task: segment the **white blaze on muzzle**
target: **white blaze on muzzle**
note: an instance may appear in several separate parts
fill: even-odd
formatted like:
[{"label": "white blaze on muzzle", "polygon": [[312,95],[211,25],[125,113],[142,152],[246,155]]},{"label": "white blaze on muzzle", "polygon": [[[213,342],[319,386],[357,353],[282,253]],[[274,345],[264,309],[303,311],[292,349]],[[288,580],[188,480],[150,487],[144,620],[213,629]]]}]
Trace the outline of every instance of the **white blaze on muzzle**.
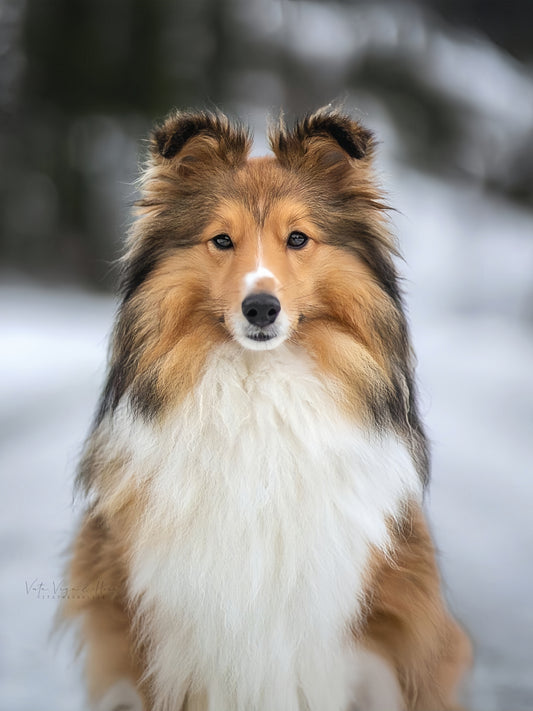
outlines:
[{"label": "white blaze on muzzle", "polygon": [[245,274],[243,281],[243,294],[241,302],[241,312],[234,315],[231,323],[235,339],[244,347],[251,350],[269,350],[275,348],[286,340],[290,329],[289,319],[283,310],[275,292],[279,282],[271,271],[259,263],[256,269]]},{"label": "white blaze on muzzle", "polygon": [[272,280],[274,286],[278,281],[272,272],[260,264],[255,271],[247,273],[244,277],[245,293],[246,295],[253,291],[262,280]]}]

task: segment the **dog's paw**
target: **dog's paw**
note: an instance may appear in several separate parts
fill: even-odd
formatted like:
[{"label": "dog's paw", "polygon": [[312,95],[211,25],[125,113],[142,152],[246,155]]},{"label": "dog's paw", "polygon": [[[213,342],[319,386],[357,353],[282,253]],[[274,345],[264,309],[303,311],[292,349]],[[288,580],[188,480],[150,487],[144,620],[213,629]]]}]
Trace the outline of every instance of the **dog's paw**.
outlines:
[{"label": "dog's paw", "polygon": [[123,679],[114,684],[99,701],[95,707],[94,711],[144,711],[143,703],[135,688],[129,680]]}]

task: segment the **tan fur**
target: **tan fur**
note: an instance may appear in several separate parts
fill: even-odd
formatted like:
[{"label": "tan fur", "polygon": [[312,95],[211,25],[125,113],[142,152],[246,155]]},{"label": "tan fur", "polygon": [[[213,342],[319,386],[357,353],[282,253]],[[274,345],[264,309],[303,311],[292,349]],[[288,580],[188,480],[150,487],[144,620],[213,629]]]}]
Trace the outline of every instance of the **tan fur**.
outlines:
[{"label": "tan fur", "polygon": [[198,379],[205,358],[214,345],[227,339],[227,335],[209,311],[202,288],[204,275],[197,265],[198,256],[192,252],[185,258],[169,257],[155,272],[146,289],[137,297],[141,303],[140,311],[149,324],[150,342],[139,360],[137,374],[141,377],[146,373],[151,374],[157,366],[157,391],[162,402],[172,393],[172,405],[176,405],[190,390]]},{"label": "tan fur", "polygon": [[[279,185],[288,181],[284,171],[273,158],[252,159],[234,178],[245,199],[223,201],[201,234],[199,244],[183,252],[169,253],[132,300],[131,307],[140,313],[136,323],[138,336],[146,342],[135,373],[141,378],[157,366],[157,386],[160,402],[182,399],[196,381],[208,350],[229,336],[223,324],[232,313],[238,313],[243,296],[242,287],[244,276],[256,268],[258,259],[258,235],[261,242],[261,262],[277,276],[277,284],[262,282],[255,289],[265,288],[275,294],[290,317],[295,341],[308,343],[321,363],[329,363],[327,369],[346,382],[345,391],[352,411],[364,416],[366,399],[358,394],[358,390],[384,390],[389,386],[391,339],[397,339],[395,307],[378,286],[367,265],[356,254],[349,256],[330,245],[299,185],[287,190],[288,195],[275,197]],[[340,341],[352,340],[350,357],[346,353],[333,365],[329,357],[321,360],[319,331],[331,333],[332,326]],[[290,231],[302,231],[312,239],[305,252],[288,252],[285,243]],[[210,240],[219,233],[231,234],[236,250],[218,251]],[[255,194],[264,196],[262,209],[253,203]],[[316,333],[319,342],[313,348],[313,338]]]},{"label": "tan fur", "polygon": [[386,394],[388,390],[388,380],[383,371],[360,342],[356,341],[333,322],[318,319],[308,323],[300,337],[303,344],[310,350],[321,369],[335,378],[335,383],[340,384],[343,397],[342,404],[348,414],[357,421],[365,423],[368,419],[367,397],[370,390],[375,394],[379,392]]},{"label": "tan fur", "polygon": [[[262,265],[275,275],[259,278],[253,289],[275,294],[290,321],[290,341],[304,348],[315,360],[317,372],[340,387],[343,408],[350,419],[364,426],[394,430],[409,446],[422,478],[428,477],[424,438],[415,409],[411,353],[391,256],[395,252],[371,166],[372,142],[368,131],[344,118],[318,113],[290,133],[283,125],[271,135],[275,157],[247,160],[249,138],[221,117],[175,114],[154,135],[151,160],[142,180],[143,195],[125,259],[124,298],[114,334],[110,374],[95,427],[85,449],[79,480],[95,500],[75,540],[69,572],[70,588],[83,589],[83,594],[66,602],[63,616],[82,619],[82,638],[87,649],[87,672],[91,699],[97,700],[113,681],[126,677],[135,684],[150,709],[152,691],[144,679],[149,651],[141,649],[137,641],[136,601],[128,598],[128,547],[132,532],[143,515],[146,491],[122,476],[129,463],[118,452],[111,461],[105,459],[106,425],[126,392],[143,417],[156,419],[183,400],[201,378],[209,352],[231,338],[231,317],[240,312],[245,277]],[[407,711],[450,711],[457,708],[455,690],[470,657],[469,642],[445,609],[432,542],[421,509],[412,506],[399,526],[394,523],[394,547],[389,557],[377,556],[368,577],[366,619],[353,629],[357,641],[389,660],[399,679]],[[287,250],[288,234],[301,231],[311,239],[302,251]],[[231,234],[234,250],[219,251],[211,240],[218,234]]]},{"label": "tan fur", "polygon": [[73,547],[72,558],[68,573],[69,581],[69,594],[63,606],[62,613],[65,619],[81,619],[80,635],[87,653],[85,663],[89,697],[92,702],[99,700],[111,685],[119,679],[129,679],[138,689],[141,697],[145,698],[141,681],[144,665],[143,655],[135,641],[132,616],[126,595],[127,577],[126,549],[107,526],[103,518],[89,514],[85,517]]},{"label": "tan fur", "polygon": [[469,640],[447,611],[442,598],[440,578],[435,559],[435,551],[422,510],[412,506],[399,530],[395,525],[395,555],[390,559],[380,556],[376,561],[369,589],[368,616],[365,626],[355,634],[369,647],[390,661],[399,678],[407,709],[418,711],[438,710],[453,711],[460,709],[457,696],[462,678],[470,666],[472,652]]}]

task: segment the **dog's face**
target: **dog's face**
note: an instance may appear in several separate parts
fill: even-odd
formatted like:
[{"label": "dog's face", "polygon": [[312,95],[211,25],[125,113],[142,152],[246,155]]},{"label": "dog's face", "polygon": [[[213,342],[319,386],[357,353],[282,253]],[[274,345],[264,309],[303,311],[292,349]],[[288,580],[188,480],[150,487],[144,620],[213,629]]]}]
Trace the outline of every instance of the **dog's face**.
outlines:
[{"label": "dog's face", "polygon": [[123,402],[132,413],[149,419],[162,418],[194,390],[219,347],[234,343],[235,359],[250,351],[264,350],[264,357],[245,359],[268,368],[269,354],[286,344],[312,366],[327,385],[332,384],[340,407],[359,422],[379,430],[392,427],[410,441],[423,477],[427,471],[427,457],[413,393],[411,352],[393,260],[394,249],[372,167],[372,135],[350,117],[324,109],[300,121],[289,131],[283,124],[269,134],[273,157],[249,159],[250,140],[246,131],[219,114],[176,113],[152,134],[151,156],[140,181],[142,196],[123,262],[122,299],[114,331],[110,367],[94,426],[99,427]]},{"label": "dog's face", "polygon": [[[201,235],[198,259],[199,278],[206,284],[212,308],[229,335],[245,348],[253,350],[271,350],[290,338],[295,338],[302,323],[327,308],[324,299],[328,276],[334,263],[339,261],[337,250],[326,243],[326,238],[318,223],[310,200],[301,185],[272,159],[259,159],[251,162],[235,176],[234,197],[217,206]],[[344,254],[342,260],[346,267],[356,268],[356,257]],[[335,281],[342,281],[343,270],[339,270]]]},{"label": "dog's face", "polygon": [[162,291],[181,290],[181,305],[176,314],[187,312],[189,326],[196,317],[204,324],[211,321],[220,325],[222,332],[250,350],[270,350],[301,333],[303,324],[323,317],[333,321],[340,310],[359,311],[362,302],[379,299],[379,277],[371,267],[392,273],[388,252],[390,246],[372,181],[369,160],[371,135],[354,122],[329,114],[312,117],[299,126],[300,134],[281,131],[270,137],[276,157],[247,160],[248,140],[245,133],[218,118],[204,115],[181,115],[169,120],[154,136],[152,165],[145,177],[146,198],[141,202],[142,213],[128,260],[127,297],[139,291],[148,295],[152,288],[159,299]]},{"label": "dog's face", "polygon": [[[256,350],[272,349],[284,342],[293,330],[300,315],[299,305],[307,290],[313,247],[311,235],[315,232],[304,207],[288,199],[276,200],[267,206],[264,189],[255,211],[247,209],[245,200],[240,199],[223,206],[209,223],[202,237],[209,257],[210,267],[210,290],[213,300],[223,312],[222,317],[229,334],[245,348]],[[271,179],[274,171],[266,169],[265,173]]]},{"label": "dog's face", "polygon": [[403,417],[405,382],[409,377],[409,347],[392,258],[394,248],[373,174],[371,134],[349,118],[326,110],[302,120],[291,132],[282,126],[270,134],[273,157],[248,159],[250,143],[247,133],[218,114],[176,114],[153,134],[151,160],[142,178],[143,196],[124,262],[123,300],[114,334],[112,365],[99,416],[113,409],[128,390],[133,403],[150,416],[184,396],[196,383],[207,357],[217,345],[233,340],[246,350],[270,351],[289,341],[308,352],[322,370],[343,384],[348,408],[378,419],[391,406]]}]

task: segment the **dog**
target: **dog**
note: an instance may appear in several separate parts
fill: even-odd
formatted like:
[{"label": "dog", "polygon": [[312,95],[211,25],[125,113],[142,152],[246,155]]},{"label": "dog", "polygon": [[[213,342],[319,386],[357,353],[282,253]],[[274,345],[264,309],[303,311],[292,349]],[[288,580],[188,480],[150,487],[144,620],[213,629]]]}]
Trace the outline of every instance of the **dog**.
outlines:
[{"label": "dog", "polygon": [[397,250],[373,167],[373,133],[341,111],[326,107],[287,127],[283,120],[270,130],[271,157],[249,158],[252,137],[244,127],[217,112],[175,112],[152,132],[148,162],[140,180],[141,195],[122,265],[121,299],[111,345],[108,376],[77,476],[88,506],[72,546],[68,575],[70,595],[62,611],[63,619],[79,621],[90,701],[100,711],[441,711],[459,708],[458,689],[470,662],[470,641],[445,607],[433,544],[422,508],[429,468],[427,442],[417,409],[413,357],[394,258]]}]

